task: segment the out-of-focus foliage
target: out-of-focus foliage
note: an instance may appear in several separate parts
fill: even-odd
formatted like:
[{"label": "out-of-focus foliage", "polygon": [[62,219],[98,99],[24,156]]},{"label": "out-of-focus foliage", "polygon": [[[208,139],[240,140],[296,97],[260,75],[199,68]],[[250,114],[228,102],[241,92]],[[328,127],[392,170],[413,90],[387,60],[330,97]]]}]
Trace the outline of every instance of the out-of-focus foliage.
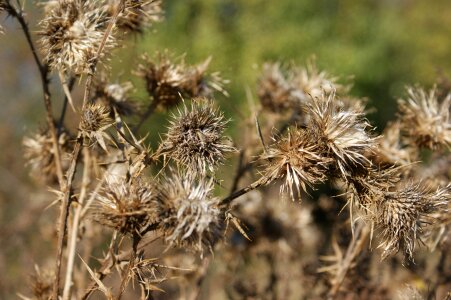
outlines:
[{"label": "out-of-focus foliage", "polygon": [[376,106],[378,113],[370,117],[381,127],[395,111],[394,99],[400,95],[407,83],[420,82],[425,85],[432,84],[441,73],[449,74],[451,69],[449,57],[451,46],[451,4],[446,0],[425,1],[405,0],[370,0],[366,1],[346,0],[320,0],[316,1],[296,0],[273,1],[255,0],[181,0],[165,2],[166,21],[156,26],[156,32],[137,39],[139,47],[125,51],[132,57],[144,50],[151,53],[166,47],[179,54],[186,53],[188,62],[196,62],[212,54],[212,69],[219,70],[234,83],[229,86],[232,104],[245,103],[245,86],[254,87],[257,71],[265,60],[294,61],[300,65],[314,55],[320,68],[326,69],[334,74],[355,79],[353,94],[370,98],[370,105]]}]

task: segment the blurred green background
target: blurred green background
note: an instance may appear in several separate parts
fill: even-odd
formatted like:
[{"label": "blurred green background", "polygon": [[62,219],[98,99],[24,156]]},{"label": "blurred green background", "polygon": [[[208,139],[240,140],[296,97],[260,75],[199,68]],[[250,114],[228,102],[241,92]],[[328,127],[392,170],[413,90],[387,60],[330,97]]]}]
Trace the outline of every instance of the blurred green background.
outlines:
[{"label": "blurred green background", "polygon": [[[220,105],[232,119],[239,119],[235,112],[246,107],[246,86],[255,93],[255,85],[263,62],[277,60],[302,64],[314,55],[320,68],[343,78],[353,77],[354,85],[352,95],[369,97],[370,105],[378,109],[368,117],[380,130],[396,111],[396,99],[403,95],[404,85],[418,83],[429,87],[441,76],[451,74],[451,2],[447,0],[422,1],[418,0],[277,0],[173,0],[164,2],[165,20],[143,36],[136,36],[127,42],[127,46],[114,55],[114,73],[126,80],[130,70],[135,68],[138,56],[145,51],[151,56],[157,51],[168,49],[176,55],[186,54],[186,61],[192,65],[212,55],[213,59],[210,70],[221,72],[223,76],[231,81],[227,88],[230,98],[219,97]],[[6,34],[0,36],[0,150],[0,233],[2,244],[0,251],[0,298],[5,299],[24,289],[25,269],[32,269],[34,264],[53,264],[48,251],[53,253],[52,236],[53,221],[43,209],[48,203],[48,193],[40,192],[30,183],[20,149],[23,136],[46,122],[38,73],[19,27],[14,21],[0,14],[0,22],[4,25]],[[36,39],[40,14],[35,2],[28,1],[26,6],[31,28]],[[55,112],[61,107],[62,92],[53,88]],[[141,89],[137,97],[145,98],[145,93]],[[158,121],[166,118],[161,114],[154,119]],[[154,136],[159,132],[151,130]]]},{"label": "blurred green background", "polygon": [[[392,117],[396,109],[395,99],[403,95],[405,85],[418,83],[428,86],[432,85],[438,77],[451,71],[451,2],[447,0],[421,1],[407,0],[368,0],[364,1],[348,0],[319,0],[315,1],[295,0],[272,1],[256,0],[186,0],[165,2],[166,20],[155,26],[155,32],[135,40],[137,47],[123,51],[130,58],[146,51],[150,53],[167,48],[178,54],[186,53],[188,63],[194,63],[213,55],[211,70],[218,70],[232,82],[228,87],[231,96],[229,101],[235,105],[245,104],[245,86],[254,88],[262,63],[268,61],[294,62],[302,65],[314,55],[319,67],[335,75],[346,78],[352,77],[355,83],[352,91],[353,95],[368,97],[377,112],[370,117],[380,128]],[[130,59],[124,58],[127,64]]]}]

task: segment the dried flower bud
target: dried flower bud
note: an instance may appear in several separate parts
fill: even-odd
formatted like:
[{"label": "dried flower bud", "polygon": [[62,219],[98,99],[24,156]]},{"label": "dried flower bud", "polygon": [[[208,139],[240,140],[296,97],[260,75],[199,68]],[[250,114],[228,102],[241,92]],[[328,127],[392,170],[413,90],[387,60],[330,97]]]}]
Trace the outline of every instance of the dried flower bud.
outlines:
[{"label": "dried flower bud", "polygon": [[[38,180],[47,183],[57,183],[57,172],[52,138],[48,130],[44,130],[44,131],[37,133],[30,137],[25,137],[23,140],[24,152],[24,156],[27,161],[27,163],[31,168],[31,175]],[[59,136],[58,141],[61,152],[60,154],[62,159],[67,160],[70,149],[69,136],[63,131]],[[63,168],[68,167],[63,164]]]},{"label": "dried flower bud", "polygon": [[196,251],[203,252],[204,248],[211,249],[216,242],[221,238],[224,225],[224,214],[218,206],[219,199],[212,196],[213,188],[213,181],[204,179],[196,179],[193,174],[173,174],[172,177],[165,177],[163,182],[159,186],[158,198],[161,227],[169,244],[187,248]]},{"label": "dried flower bud", "polygon": [[190,110],[185,103],[183,110],[179,112],[178,116],[174,115],[165,138],[161,147],[163,154],[175,160],[179,165],[188,167],[196,173],[204,174],[208,170],[213,172],[216,166],[222,163],[227,153],[237,151],[229,143],[229,139],[223,136],[227,121],[219,110],[215,108],[212,101],[203,98],[193,99]]},{"label": "dried flower bud", "polygon": [[218,91],[226,94],[222,87],[225,81],[221,79],[218,73],[207,74],[206,71],[210,62],[210,58],[198,65],[194,66],[190,66],[186,65],[183,58],[179,58],[177,63],[173,63],[170,56],[166,53],[159,55],[156,63],[152,61],[146,56],[143,57],[143,62],[138,67],[137,75],[145,79],[146,83],[146,88],[148,93],[156,104],[167,108],[176,105],[182,100],[181,96],[186,97],[211,96],[213,91]]},{"label": "dried flower bud", "polygon": [[316,65],[314,59],[307,62],[306,67],[297,67],[292,70],[291,78],[292,86],[298,90],[301,94],[297,96],[304,101],[309,101],[309,98],[321,97],[323,94],[325,92],[329,94],[334,92],[341,95],[345,93],[349,90],[349,86],[338,84],[338,78],[330,75],[324,71],[320,71]]},{"label": "dried flower bud", "polygon": [[157,221],[155,198],[156,194],[154,187],[142,179],[136,179],[131,182],[122,177],[117,177],[109,176],[106,181],[106,185],[97,196],[98,201],[93,213],[95,220],[106,226],[113,228],[124,234],[139,234],[141,230],[147,226]]},{"label": "dried flower bud", "polygon": [[409,183],[398,191],[392,192],[387,192],[384,197],[377,205],[377,213],[375,217],[375,223],[381,230],[381,237],[383,241],[380,245],[384,251],[382,256],[384,258],[399,251],[402,246],[408,258],[413,259],[413,253],[416,241],[423,232],[426,226],[434,223],[433,213],[447,208],[451,198],[451,186],[438,189],[434,192],[430,191],[427,187],[420,184]]},{"label": "dried flower bud", "polygon": [[109,83],[105,75],[103,74],[97,78],[93,85],[94,87],[94,91],[93,102],[100,102],[109,107],[112,111],[116,111],[118,113],[122,116],[128,116],[136,113],[138,107],[137,103],[132,100],[127,94],[134,88],[131,82],[117,83]]},{"label": "dried flower bud", "polygon": [[296,95],[296,91],[282,69],[280,63],[265,63],[263,66],[263,72],[258,81],[257,94],[263,107],[264,108],[270,111],[278,113],[283,112],[299,105],[299,99]]},{"label": "dried flower bud", "polygon": [[35,273],[30,276],[30,286],[33,297],[33,299],[50,299],[51,297],[52,289],[55,278],[54,272],[46,269],[42,272],[39,267],[35,264]]},{"label": "dried flower bud", "polygon": [[104,150],[106,150],[105,138],[109,140],[109,136],[104,131],[114,123],[110,116],[110,111],[108,107],[100,103],[90,103],[85,108],[82,113],[82,118],[80,124],[80,128],[82,135],[92,141],[92,140],[97,141]]},{"label": "dried flower bud", "polygon": [[448,94],[443,101],[439,103],[436,93],[435,87],[428,92],[420,88],[413,88],[411,87],[407,89],[408,96],[407,100],[399,100],[399,108],[401,112],[401,119],[404,129],[415,143],[421,147],[426,147],[430,149],[436,149],[443,146],[451,148],[451,125],[450,116],[451,94]]},{"label": "dried flower bud", "polygon": [[415,148],[411,147],[403,142],[403,138],[401,134],[402,126],[400,122],[392,122],[387,125],[378,141],[378,146],[375,150],[375,156],[374,160],[380,164],[395,165],[406,165],[410,163],[415,160],[418,154]]},{"label": "dried flower bud", "polygon": [[337,168],[345,180],[351,174],[352,174],[371,165],[371,163],[366,156],[373,152],[375,144],[375,139],[370,136],[366,130],[371,126],[364,118],[364,114],[360,112],[351,110],[343,110],[335,100],[335,94],[332,93],[326,96],[325,94],[318,98],[312,99],[309,104],[308,112],[310,116],[310,120],[307,126],[317,135],[319,140],[325,147],[329,157],[334,159]]},{"label": "dried flower bud", "polygon": [[289,191],[291,197],[294,201],[294,190],[295,188],[299,197],[300,195],[300,189],[306,190],[306,185],[311,187],[315,184],[322,182],[326,179],[326,174],[327,166],[330,160],[322,155],[324,150],[321,146],[319,142],[315,140],[315,136],[305,130],[295,128],[294,130],[289,130],[286,136],[273,138],[274,143],[260,159],[266,160],[263,173],[263,181],[271,182],[279,178],[285,178],[285,182],[280,189],[281,193]]},{"label": "dried flower bud", "polygon": [[[146,28],[150,27],[153,23],[161,21],[163,16],[162,4],[161,0],[125,0],[124,9],[119,15],[116,24],[117,27],[122,30],[128,32],[133,32],[142,33]],[[109,0],[105,7],[108,16],[113,16],[117,1]]]},{"label": "dried flower bud", "polygon": [[[93,59],[96,58],[97,52],[102,42],[108,18],[103,10],[100,2],[91,0],[62,0],[60,1],[50,1],[45,8],[46,16],[41,22],[42,29],[40,42],[42,50],[45,56],[45,61],[49,64],[50,68],[65,72],[72,72],[76,74],[87,73],[91,71]],[[110,34],[105,43],[105,50],[114,47],[114,40]]]}]

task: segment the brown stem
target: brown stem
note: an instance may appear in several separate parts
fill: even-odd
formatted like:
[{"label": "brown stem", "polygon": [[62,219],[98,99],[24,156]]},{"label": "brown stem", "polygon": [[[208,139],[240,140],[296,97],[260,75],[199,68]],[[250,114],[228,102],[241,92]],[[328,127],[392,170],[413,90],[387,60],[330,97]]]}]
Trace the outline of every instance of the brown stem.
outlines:
[{"label": "brown stem", "polygon": [[239,190],[232,193],[228,196],[224,198],[220,201],[220,206],[225,206],[230,205],[231,202],[237,198],[249,192],[266,184],[267,184],[268,181],[263,179],[259,179],[253,183]]},{"label": "brown stem", "polygon": [[63,199],[61,204],[61,208],[59,218],[58,242],[57,247],[56,261],[55,280],[53,288],[53,300],[58,299],[60,278],[62,256],[64,245],[64,241],[66,230],[67,224],[67,220],[71,203],[70,199],[72,195],[72,184],[76,169],[77,162],[80,155],[80,151],[81,147],[82,139],[81,135],[79,133],[74,149],[70,166],[67,172],[67,180],[65,185],[63,189],[64,193]]},{"label": "brown stem", "polygon": [[[58,181],[61,188],[63,184],[63,171],[61,163],[60,152],[58,141],[58,138],[53,118],[52,106],[51,101],[51,96],[49,88],[48,71],[48,66],[41,63],[41,62],[31,37],[30,31],[21,9],[17,10],[9,1],[6,1],[7,9],[10,15],[17,19],[21,27],[33,56],[34,59],[39,71],[43,90],[44,97],[44,102],[46,110],[46,119],[52,140],[54,156],[55,156],[56,170]],[[21,6],[18,1],[19,7]]]},{"label": "brown stem", "polygon": [[153,113],[157,107],[158,105],[158,101],[153,100],[146,111],[142,116],[139,122],[135,127],[133,130],[133,133],[136,134],[145,122]]},{"label": "brown stem", "polygon": [[[76,141],[70,167],[67,173],[67,181],[64,187],[64,196],[61,205],[61,212],[59,218],[59,225],[57,250],[55,280],[53,287],[53,300],[57,300],[59,293],[60,276],[61,270],[61,262],[64,245],[64,240],[65,236],[70,205],[70,201],[73,178],[76,170],[76,166],[79,156],[83,141],[80,130],[79,132]],[[96,55],[92,62],[91,71],[88,75],[86,80],[82,108],[82,112],[84,111],[91,91],[92,82],[96,67],[97,64],[107,40],[115,24],[119,14],[123,10],[125,0],[121,0],[119,5],[107,28],[104,34],[101,44],[100,44]]]}]

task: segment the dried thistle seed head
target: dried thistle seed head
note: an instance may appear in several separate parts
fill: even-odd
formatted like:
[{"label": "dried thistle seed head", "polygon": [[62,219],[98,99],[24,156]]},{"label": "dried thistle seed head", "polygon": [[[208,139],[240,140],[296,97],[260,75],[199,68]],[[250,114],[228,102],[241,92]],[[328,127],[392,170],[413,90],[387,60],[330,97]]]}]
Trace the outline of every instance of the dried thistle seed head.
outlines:
[{"label": "dried thistle seed head", "polygon": [[399,99],[399,108],[401,113],[400,118],[404,129],[412,140],[419,146],[431,149],[436,149],[442,147],[451,148],[451,123],[450,116],[451,94],[448,94],[440,104],[434,88],[428,91],[418,88],[409,87],[407,90],[408,95],[407,100]]},{"label": "dried thistle seed head", "polygon": [[181,97],[187,97],[210,96],[214,90],[225,93],[222,87],[224,81],[219,77],[218,73],[208,74],[206,72],[210,59],[196,66],[189,66],[185,64],[183,57],[178,59],[173,62],[171,57],[168,53],[158,54],[156,62],[151,61],[147,56],[143,56],[143,62],[138,66],[137,75],[145,79],[146,83],[146,88],[148,93],[156,104],[168,108],[174,106],[181,102]]},{"label": "dried thistle seed head", "polygon": [[207,180],[203,178],[197,178],[191,173],[183,174],[179,173],[175,173],[170,177],[166,177],[160,184],[157,198],[158,200],[160,224],[165,236],[166,241],[171,245],[174,245],[191,250],[202,252],[206,249],[211,250],[214,245],[222,236],[222,232],[224,228],[224,212],[218,207],[219,199],[213,196],[213,180]]},{"label": "dried thistle seed head", "polygon": [[89,103],[83,111],[80,124],[80,130],[83,136],[91,140],[97,141],[104,150],[106,149],[105,139],[109,139],[109,137],[106,133],[105,130],[115,122],[110,118],[110,111],[108,107],[100,103]]},{"label": "dried thistle seed head", "polygon": [[260,159],[265,161],[261,179],[269,183],[280,178],[286,178],[280,189],[281,193],[289,191],[290,196],[294,201],[295,195],[295,189],[299,197],[301,187],[305,192],[307,185],[311,187],[315,184],[322,182],[326,179],[327,166],[330,160],[322,155],[324,151],[319,143],[311,133],[302,129],[294,128],[282,137],[273,137],[274,143]]},{"label": "dried thistle seed head", "polygon": [[280,63],[265,63],[263,66],[263,72],[258,81],[257,88],[257,94],[264,109],[278,113],[283,112],[298,105],[299,105],[299,100],[296,96],[296,90],[289,81],[286,74],[286,71],[282,70]]},{"label": "dried thistle seed head", "polygon": [[306,67],[297,67],[292,70],[291,78],[292,86],[298,90],[302,94],[298,95],[303,101],[309,101],[311,97],[321,97],[325,92],[330,94],[330,93],[334,92],[338,94],[344,94],[349,91],[350,87],[346,85],[338,84],[338,78],[331,75],[324,71],[320,71],[316,65],[314,59],[307,62]]},{"label": "dried thistle seed head", "polygon": [[450,200],[450,186],[433,191],[430,191],[428,187],[418,184],[408,183],[398,191],[394,192],[387,192],[384,197],[377,205],[377,213],[375,216],[375,223],[381,230],[381,236],[382,242],[380,246],[384,251],[382,257],[384,258],[399,251],[402,246],[406,255],[409,259],[413,259],[413,253],[416,241],[424,231],[426,226],[429,226],[435,222],[433,215],[442,209],[446,209]]},{"label": "dried thistle seed head", "polygon": [[364,114],[358,111],[348,110],[344,110],[335,100],[335,92],[327,95],[323,93],[320,97],[313,99],[309,102],[307,111],[310,117],[309,123],[307,125],[318,139],[320,143],[324,145],[326,152],[324,155],[334,159],[337,168],[345,180],[350,174],[352,174],[368,167],[372,164],[366,156],[373,152],[375,145],[375,139],[369,135],[368,130],[371,126],[364,117]]},{"label": "dried thistle seed head", "polygon": [[49,270],[42,270],[35,264],[35,272],[30,277],[30,288],[33,295],[33,299],[51,299],[52,289],[55,278],[55,276],[53,272]]},{"label": "dried thistle seed head", "polygon": [[418,154],[416,148],[406,145],[403,141],[402,131],[402,127],[401,122],[397,121],[389,123],[383,132],[381,137],[377,140],[377,146],[375,150],[375,154],[374,161],[382,165],[405,165],[409,164],[417,158]]},{"label": "dried thistle seed head", "polygon": [[202,98],[198,98],[192,100],[190,109],[185,103],[182,111],[180,109],[178,115],[174,115],[165,138],[162,143],[161,148],[164,155],[174,160],[181,166],[185,166],[196,173],[205,174],[208,170],[213,172],[216,167],[223,162],[227,153],[237,151],[234,147],[230,145],[230,140],[223,135],[227,122],[224,118],[223,114],[214,106],[212,101]]},{"label": "dried thistle seed head", "polygon": [[102,190],[97,196],[97,203],[93,209],[93,215],[94,219],[103,225],[110,227],[124,234],[130,234],[139,233],[144,228],[156,222],[157,218],[156,204],[155,200],[156,196],[155,188],[143,179],[137,178],[130,182],[123,177],[116,177],[112,175],[107,177],[106,184]]},{"label": "dried thistle seed head", "polygon": [[[31,136],[23,138],[24,155],[26,162],[30,167],[32,176],[38,180],[48,184],[57,182],[57,165],[56,165],[52,138],[50,132],[46,129]],[[63,168],[67,167],[66,164],[70,150],[70,137],[64,130],[60,135],[58,139],[59,146],[61,150],[62,166]]]},{"label": "dried thistle seed head", "polygon": [[356,174],[349,178],[346,188],[347,187],[348,203],[353,204],[348,207],[353,207],[360,208],[362,213],[360,216],[366,218],[372,218],[376,211],[375,206],[388,192],[393,191],[401,180],[403,167],[394,167],[394,166],[384,169],[378,169],[373,166],[367,169],[367,172],[363,174]]},{"label": "dried thistle seed head", "polygon": [[[46,15],[40,24],[42,29],[40,33],[41,37],[40,41],[42,51],[45,56],[45,60],[49,65],[51,69],[55,69],[64,72],[72,72],[76,74],[86,73],[91,71],[93,59],[96,58],[97,52],[101,44],[108,19],[102,8],[101,2],[92,0],[63,0],[59,1],[49,1],[45,8]],[[105,43],[104,49],[111,49],[114,45],[114,39],[110,34]]]},{"label": "dried thistle seed head", "polygon": [[[161,21],[163,17],[162,2],[161,0],[125,0],[124,9],[119,15],[116,24],[118,28],[126,32],[130,32],[143,33],[144,30],[152,26],[153,23]],[[106,13],[110,17],[114,16],[117,1],[109,0],[105,6]]]},{"label": "dried thistle seed head", "polygon": [[137,112],[138,107],[137,103],[132,100],[129,96],[130,91],[133,90],[133,86],[131,82],[115,83],[109,83],[106,75],[102,74],[95,80],[94,85],[94,91],[93,102],[100,102],[109,107],[113,112],[115,111],[122,116],[128,116],[132,115]]}]

